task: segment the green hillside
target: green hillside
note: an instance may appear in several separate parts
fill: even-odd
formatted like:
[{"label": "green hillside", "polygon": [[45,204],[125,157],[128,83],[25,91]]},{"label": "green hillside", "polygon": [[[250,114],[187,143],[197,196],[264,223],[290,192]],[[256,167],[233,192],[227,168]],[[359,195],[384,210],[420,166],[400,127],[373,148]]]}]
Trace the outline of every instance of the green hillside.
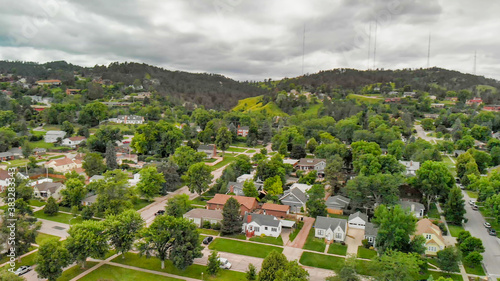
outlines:
[{"label": "green hillside", "polygon": [[287,114],[282,111],[274,102],[270,102],[266,104],[263,104],[263,96],[258,96],[256,97],[252,97],[240,100],[236,106],[231,110],[242,112],[258,112],[269,115],[274,116],[286,116]]}]

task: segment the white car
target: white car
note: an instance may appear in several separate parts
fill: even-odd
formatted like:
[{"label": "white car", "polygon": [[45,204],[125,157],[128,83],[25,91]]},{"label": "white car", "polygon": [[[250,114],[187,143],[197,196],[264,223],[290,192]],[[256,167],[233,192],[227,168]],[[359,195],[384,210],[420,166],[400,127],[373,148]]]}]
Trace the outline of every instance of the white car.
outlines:
[{"label": "white car", "polygon": [[27,273],[28,272],[33,268],[30,266],[22,266],[18,268],[14,273],[19,276],[20,276]]},{"label": "white car", "polygon": [[226,258],[218,258],[218,259],[220,263],[220,268],[225,269],[230,269],[232,265],[231,264]]},{"label": "white car", "polygon": [[469,204],[471,205],[475,205],[476,201],[476,200],[471,199],[470,201],[469,199]]},{"label": "white car", "polygon": [[487,222],[485,222],[484,225],[486,228],[491,228],[491,224]]}]

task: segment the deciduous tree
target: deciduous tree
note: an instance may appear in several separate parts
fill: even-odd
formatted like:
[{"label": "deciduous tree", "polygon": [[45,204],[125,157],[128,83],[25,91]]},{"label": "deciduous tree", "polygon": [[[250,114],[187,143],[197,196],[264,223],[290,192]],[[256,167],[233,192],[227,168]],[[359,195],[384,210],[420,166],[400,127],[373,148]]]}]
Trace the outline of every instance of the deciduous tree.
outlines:
[{"label": "deciduous tree", "polygon": [[49,240],[40,246],[36,256],[36,262],[37,266],[35,269],[38,274],[40,278],[46,278],[50,281],[55,281],[61,276],[64,267],[68,266],[71,262],[71,256],[68,250],[64,246],[61,241],[53,240]]},{"label": "deciduous tree", "polygon": [[191,202],[188,195],[186,194],[178,194],[168,199],[167,204],[165,208],[166,210],[166,214],[175,217],[181,217],[187,212],[192,209],[191,204]]},{"label": "deciduous tree", "polygon": [[133,244],[139,232],[144,225],[144,221],[139,213],[138,214],[135,210],[129,209],[120,214],[107,216],[105,220],[105,225],[111,244],[117,252],[122,254],[122,258],[124,258],[124,254],[132,249]]},{"label": "deciduous tree", "polygon": [[183,177],[184,180],[190,191],[200,194],[206,190],[207,190],[213,178],[212,172],[212,168],[203,163],[196,163],[191,166]]},{"label": "deciduous tree", "polygon": [[94,176],[95,175],[100,175],[106,170],[106,166],[103,162],[103,157],[98,153],[87,153],[84,157],[84,161],[81,168],[85,169],[86,174],[90,177]]},{"label": "deciduous tree", "polygon": [[80,224],[72,225],[68,231],[69,236],[66,241],[66,247],[74,259],[84,268],[87,257],[90,257],[98,259],[102,259],[109,250],[109,237],[103,221],[99,221],[87,220],[89,221],[84,221]]},{"label": "deciduous tree", "polygon": [[159,194],[164,184],[165,180],[162,174],[158,172],[156,166],[149,166],[140,170],[140,176],[141,176],[140,180],[137,184],[137,188],[140,194],[149,200],[150,200]]},{"label": "deciduous tree", "polygon": [[414,215],[404,210],[398,205],[389,208],[383,205],[381,205],[376,208],[373,220],[372,221],[378,228],[378,232],[376,242],[377,250],[382,254],[390,250],[407,252],[410,248],[410,237],[415,232],[417,219]]}]

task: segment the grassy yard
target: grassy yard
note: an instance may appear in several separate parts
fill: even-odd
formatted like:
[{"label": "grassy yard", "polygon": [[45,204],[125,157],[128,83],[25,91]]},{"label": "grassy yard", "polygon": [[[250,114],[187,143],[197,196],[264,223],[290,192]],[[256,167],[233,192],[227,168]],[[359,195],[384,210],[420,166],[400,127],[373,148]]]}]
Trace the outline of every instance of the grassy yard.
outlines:
[{"label": "grassy yard", "polygon": [[17,160],[12,160],[4,162],[1,162],[1,164],[6,165],[8,165],[9,168],[14,167],[22,167],[26,166],[26,164],[30,161],[26,159],[15,159]]},{"label": "grassy yard", "polygon": [[48,241],[53,240],[58,240],[61,238],[57,236],[44,233],[38,232],[36,239],[36,244],[41,245]]},{"label": "grassy yard", "polygon": [[345,215],[335,214],[328,214],[328,217],[335,218],[344,219],[348,219],[349,216]]},{"label": "grassy yard", "polygon": [[71,224],[80,223],[81,223],[82,220],[80,216],[72,220],[73,216],[71,214],[61,213],[60,212],[54,216],[50,216],[44,213],[43,210],[39,210],[34,213],[34,217],[41,219],[49,220],[62,223],[69,224],[71,218]]},{"label": "grassy yard", "polygon": [[198,229],[198,230],[200,234],[205,234],[211,236],[216,236],[220,234],[221,233],[217,230],[209,229],[203,229],[202,228]]},{"label": "grassy yard", "polygon": [[464,264],[464,267],[466,271],[468,274],[472,274],[481,276],[485,276],[486,275],[484,271],[482,266],[480,264],[475,266],[476,267],[471,267]]},{"label": "grassy yard", "polygon": [[461,226],[454,225],[452,224],[448,224],[448,227],[450,231],[450,235],[454,237],[458,237],[458,234],[465,229]]},{"label": "grassy yard", "polygon": [[[450,158],[451,157],[445,156],[442,157],[442,162],[446,165],[449,171],[455,176],[456,174],[456,166]],[[452,158],[455,160],[453,156]]]},{"label": "grassy yard", "polygon": [[433,203],[430,205],[430,209],[427,214],[427,215],[429,218],[440,219],[440,215],[437,208],[435,203]]},{"label": "grassy yard", "polygon": [[113,280],[120,281],[146,280],[170,281],[179,280],[183,280],[181,279],[173,278],[150,273],[120,267],[108,265],[103,265],[82,278],[79,280],[86,281],[91,281],[104,280],[109,281]]},{"label": "grassy yard", "polygon": [[276,238],[269,236],[265,236],[263,237],[259,236],[255,236],[249,239],[252,241],[264,243],[276,245],[281,246],[283,246],[283,241],[281,236],[279,236]]},{"label": "grassy yard", "polygon": [[209,159],[205,159],[204,162],[207,163],[212,163],[218,160],[215,158],[211,158]]},{"label": "grassy yard", "polygon": [[473,199],[477,199],[478,197],[478,192],[469,190],[466,190],[467,195],[471,198]]},{"label": "grassy yard", "polygon": [[371,261],[359,260],[357,260],[356,263],[356,272],[359,274],[363,275],[368,276],[372,275],[372,270]]},{"label": "grassy yard", "polygon": [[74,278],[80,274],[98,264],[95,262],[87,261],[86,263],[86,267],[83,269],[81,269],[81,267],[79,264],[72,267],[64,271],[61,276],[56,280],[59,281],[68,281]]},{"label": "grassy yard", "polygon": [[[205,199],[201,197],[198,197],[192,200],[191,201],[192,204],[196,205],[200,205],[205,206],[207,204],[207,200],[203,200]],[[208,200],[210,199],[208,198],[207,198]]]},{"label": "grassy yard", "polygon": [[40,141],[32,142],[30,142],[30,146],[34,148],[41,148],[52,149],[54,148],[54,144],[52,143],[46,143],[45,141],[41,140]]},{"label": "grassy yard", "polygon": [[46,203],[43,201],[42,201],[35,199],[30,199],[29,201],[29,205],[39,207],[44,206]]},{"label": "grassy yard", "polygon": [[232,240],[220,238],[216,238],[209,246],[209,249],[225,252],[256,257],[261,258],[265,258],[271,251],[275,250],[281,253],[283,250],[283,248],[272,246],[258,244],[241,241]]},{"label": "grassy yard", "polygon": [[227,235],[223,235],[221,234],[222,237],[234,238],[235,239],[246,240],[246,238],[245,234],[241,233],[239,234]]},{"label": "grassy yard", "polygon": [[304,222],[299,221],[298,223],[297,221],[296,227],[290,235],[289,238],[290,241],[293,241],[298,234],[302,228],[304,224]]},{"label": "grassy yard", "polygon": [[455,281],[462,281],[463,279],[461,275],[457,274],[448,274],[443,272],[429,271],[426,274],[422,275],[422,278],[425,278],[426,281],[432,274],[434,280],[436,280],[440,278],[440,277],[449,278],[450,278]]},{"label": "grassy yard", "polygon": [[254,153],[257,151],[252,149],[251,150],[247,150],[246,153]]},{"label": "grassy yard", "polygon": [[300,263],[304,265],[332,270],[337,271],[341,270],[345,262],[344,258],[319,254],[308,252],[304,252],[300,259]]},{"label": "grassy yard", "polygon": [[[198,265],[195,264],[188,267],[184,270],[180,270],[174,267],[171,261],[165,261],[165,269],[161,269],[161,261],[154,257],[148,259],[144,256],[139,256],[138,254],[130,253],[126,253],[123,260],[121,256],[114,259],[111,261],[118,263],[156,271],[165,272],[181,276],[199,279],[201,279],[201,275],[202,271],[206,276],[206,266]],[[234,281],[240,281],[246,280],[245,273],[227,270],[221,270],[218,275],[218,276],[209,280]],[[153,279],[129,279],[132,280],[155,280]]]},{"label": "grassy yard", "polygon": [[152,203],[153,203],[153,201],[149,201],[144,199],[140,199],[135,203],[134,202],[133,207],[135,210],[139,210],[143,208]]},{"label": "grassy yard", "polygon": [[243,148],[231,147],[230,147],[225,151],[233,152],[237,152],[239,153],[244,152],[247,150]]},{"label": "grassy yard", "polygon": [[212,166],[214,170],[217,169],[218,169],[230,163],[235,160],[235,157],[230,155],[225,154],[227,155],[225,156],[224,156],[223,160],[213,166]]},{"label": "grassy yard", "polygon": [[315,229],[313,228],[311,228],[311,229],[304,245],[303,249],[312,250],[310,251],[324,252],[326,245],[326,244],[323,239],[316,238],[314,237],[315,233]]},{"label": "grassy yard", "polygon": [[377,252],[374,250],[368,249],[362,246],[360,246],[358,247],[357,256],[359,258],[370,259],[376,256],[377,256]]},{"label": "grassy yard", "polygon": [[347,251],[347,247],[346,245],[342,245],[338,243],[333,243],[329,245],[328,253],[333,254],[341,255],[345,256]]}]

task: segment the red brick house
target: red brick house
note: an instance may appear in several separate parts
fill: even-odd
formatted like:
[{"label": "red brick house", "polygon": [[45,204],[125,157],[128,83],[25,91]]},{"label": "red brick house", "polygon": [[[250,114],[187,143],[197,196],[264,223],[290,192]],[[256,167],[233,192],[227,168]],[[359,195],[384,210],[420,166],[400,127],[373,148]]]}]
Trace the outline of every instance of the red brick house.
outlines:
[{"label": "red brick house", "polygon": [[238,125],[237,131],[237,135],[240,136],[247,137],[249,132],[249,127],[247,126],[240,126]]},{"label": "red brick house", "polygon": [[207,201],[207,204],[206,208],[212,210],[222,210],[224,206],[224,205],[230,197],[234,197],[240,204],[241,215],[243,216],[246,212],[253,212],[258,207],[258,203],[256,199],[252,197],[239,196],[223,194],[216,194],[211,200]]},{"label": "red brick house", "polygon": [[268,203],[264,203],[261,208],[265,213],[267,215],[272,215],[280,218],[284,218],[289,214],[290,206],[288,205],[283,205]]}]

